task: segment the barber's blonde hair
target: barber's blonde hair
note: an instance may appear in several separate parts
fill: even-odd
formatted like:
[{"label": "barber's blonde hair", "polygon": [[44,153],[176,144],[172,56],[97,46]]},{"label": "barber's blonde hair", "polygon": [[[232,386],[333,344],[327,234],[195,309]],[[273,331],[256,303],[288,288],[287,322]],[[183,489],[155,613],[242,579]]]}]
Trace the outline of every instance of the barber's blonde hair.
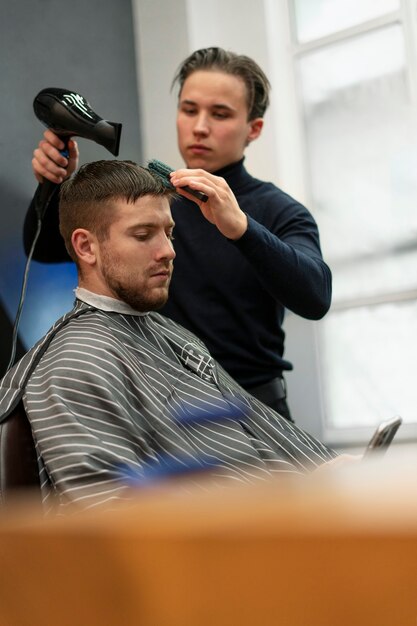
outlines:
[{"label": "barber's blonde hair", "polygon": [[264,116],[266,110],[269,105],[270,82],[265,74],[258,64],[248,56],[242,55],[217,47],[201,48],[194,52],[181,63],[173,79],[172,86],[178,83],[180,97],[185,80],[193,73],[200,70],[208,70],[219,71],[236,76],[241,78],[246,86],[248,115],[248,121]]}]

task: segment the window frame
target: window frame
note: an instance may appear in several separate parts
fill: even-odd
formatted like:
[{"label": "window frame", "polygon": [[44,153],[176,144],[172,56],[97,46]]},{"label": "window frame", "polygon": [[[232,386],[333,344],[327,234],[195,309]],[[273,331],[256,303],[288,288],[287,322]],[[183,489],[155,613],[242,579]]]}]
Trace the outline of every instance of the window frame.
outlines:
[{"label": "window frame", "polygon": [[[296,12],[294,0],[286,0],[291,42],[291,67],[295,88],[298,113],[298,132],[301,139],[303,159],[301,170],[304,175],[303,186],[305,190],[308,206],[312,206],[312,192],[309,171],[306,132],[303,122],[303,104],[300,89],[297,89],[296,73],[296,64],[301,57],[331,45],[348,41],[355,37],[368,34],[391,25],[401,25],[404,35],[406,66],[406,73],[411,104],[415,106],[417,102],[417,2],[413,0],[400,0],[400,5],[398,9],[324,36],[304,42],[299,42],[297,36]],[[317,352],[317,365],[318,397],[321,410],[314,429],[324,441],[331,445],[346,447],[365,444],[372,430],[369,426],[347,428],[333,426],[326,421],[324,372],[320,356],[321,340],[320,323],[314,326],[313,334]],[[413,301],[417,301],[417,288],[392,293],[388,292],[383,294],[362,296],[343,300],[333,300],[329,314],[361,307],[371,307],[386,303]],[[398,441],[417,440],[417,413],[416,421],[403,425],[396,437]]]}]

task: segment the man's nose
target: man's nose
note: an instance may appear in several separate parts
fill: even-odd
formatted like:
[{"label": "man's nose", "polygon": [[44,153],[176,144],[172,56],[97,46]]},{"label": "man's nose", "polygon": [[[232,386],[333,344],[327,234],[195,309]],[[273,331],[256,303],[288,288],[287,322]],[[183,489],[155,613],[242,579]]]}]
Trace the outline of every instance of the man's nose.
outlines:
[{"label": "man's nose", "polygon": [[163,236],[158,247],[157,254],[157,259],[162,259],[173,260],[176,255],[173,244],[172,239],[165,235]]},{"label": "man's nose", "polygon": [[202,112],[196,116],[193,132],[194,130],[194,134],[201,135],[207,135],[209,132],[209,122],[206,113]]}]

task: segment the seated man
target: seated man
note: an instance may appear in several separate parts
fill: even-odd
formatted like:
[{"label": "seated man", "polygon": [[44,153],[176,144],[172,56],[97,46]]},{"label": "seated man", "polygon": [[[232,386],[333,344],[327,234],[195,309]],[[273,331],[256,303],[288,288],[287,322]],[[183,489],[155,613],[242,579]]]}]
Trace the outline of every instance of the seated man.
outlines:
[{"label": "seated man", "polygon": [[[74,309],[58,320],[46,336],[17,363],[0,382],[0,415],[6,417],[21,398],[31,424],[39,456],[40,477],[45,508],[57,503],[61,510],[73,503],[85,508],[106,504],[131,495],[131,491],[121,477],[121,465],[127,465],[139,475],[163,456],[185,465],[207,457],[215,461],[214,476],[250,481],[279,472],[300,472],[313,469],[334,457],[335,453],[244,391],[210,356],[203,343],[188,331],[156,312],[166,301],[175,257],[170,200],[173,194],[157,176],[131,162],[100,161],[85,165],[62,185],[60,204],[60,229],[69,253],[77,265],[79,281]],[[234,408],[241,410],[243,405],[245,419],[203,420],[185,425],[178,421],[179,416],[199,410],[200,415],[227,414]]]}]

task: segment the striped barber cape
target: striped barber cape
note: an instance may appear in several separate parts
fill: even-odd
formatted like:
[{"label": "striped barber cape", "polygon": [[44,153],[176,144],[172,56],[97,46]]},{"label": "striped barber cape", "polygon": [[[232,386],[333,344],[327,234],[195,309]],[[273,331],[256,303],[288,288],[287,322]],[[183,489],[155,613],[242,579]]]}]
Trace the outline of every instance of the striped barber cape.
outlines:
[{"label": "striped barber cape", "polygon": [[[31,425],[37,450],[43,501],[46,509],[57,506],[62,510],[75,503],[82,508],[112,504],[116,500],[132,497],[132,489],[122,477],[120,467],[130,467],[139,476],[163,457],[185,465],[207,458],[216,461],[211,476],[252,482],[279,472],[301,472],[310,470],[335,456],[334,452],[243,390],[211,357],[203,343],[195,335],[156,312],[136,315],[107,310],[76,300],[73,310],[58,320],[46,335],[0,381],[0,422],[22,400]],[[198,411],[199,415],[228,414],[231,407],[241,411],[243,405],[245,418],[190,421],[182,424],[180,417]]]}]

